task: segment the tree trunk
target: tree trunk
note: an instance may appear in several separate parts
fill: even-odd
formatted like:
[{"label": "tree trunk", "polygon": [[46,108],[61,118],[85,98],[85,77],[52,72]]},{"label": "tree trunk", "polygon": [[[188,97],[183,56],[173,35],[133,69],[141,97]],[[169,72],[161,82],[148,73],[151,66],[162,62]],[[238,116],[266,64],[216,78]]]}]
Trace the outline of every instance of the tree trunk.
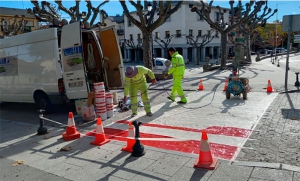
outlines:
[{"label": "tree trunk", "polygon": [[221,32],[221,69],[225,69],[226,65],[227,57],[227,32]]},{"label": "tree trunk", "polygon": [[200,59],[201,59],[200,55],[201,47],[197,47],[196,50],[197,48],[197,62],[196,60],[198,66],[199,64],[200,66]]},{"label": "tree trunk", "polygon": [[153,70],[152,55],[152,32],[142,31],[143,33],[143,54],[144,62],[144,66],[150,69],[151,70]]},{"label": "tree trunk", "polygon": [[246,44],[246,45],[245,49],[248,62],[252,63],[251,55],[251,51],[250,46],[251,48],[250,41],[250,34],[246,33],[245,35],[244,33]]}]

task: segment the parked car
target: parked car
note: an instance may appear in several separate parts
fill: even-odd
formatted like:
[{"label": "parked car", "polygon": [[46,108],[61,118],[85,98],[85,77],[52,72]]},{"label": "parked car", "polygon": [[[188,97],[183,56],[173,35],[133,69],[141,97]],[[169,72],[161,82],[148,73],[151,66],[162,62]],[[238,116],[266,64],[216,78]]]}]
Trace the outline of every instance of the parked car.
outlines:
[{"label": "parked car", "polygon": [[155,62],[156,70],[161,71],[165,70],[166,69],[165,62],[169,59],[158,57],[156,59],[155,57]]},{"label": "parked car", "polygon": [[256,55],[256,53],[252,51],[251,50],[251,55]]},{"label": "parked car", "polygon": [[123,59],[123,63],[129,63],[131,61],[128,59]]}]

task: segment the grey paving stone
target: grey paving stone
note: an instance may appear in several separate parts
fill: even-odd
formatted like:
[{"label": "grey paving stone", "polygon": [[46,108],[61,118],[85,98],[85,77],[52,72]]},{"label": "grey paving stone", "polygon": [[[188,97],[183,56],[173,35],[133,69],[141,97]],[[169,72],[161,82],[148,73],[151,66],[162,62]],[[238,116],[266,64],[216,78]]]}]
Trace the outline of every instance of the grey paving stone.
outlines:
[{"label": "grey paving stone", "polygon": [[293,173],[292,171],[281,170],[275,169],[263,168],[259,168],[255,167],[251,175],[251,178],[262,179],[266,179],[278,181],[292,181],[292,177]]},{"label": "grey paving stone", "polygon": [[[6,181],[4,180],[13,181],[18,181],[31,180],[35,180],[42,177],[43,176],[47,174],[48,173],[29,166],[28,165],[24,165],[24,166],[18,168],[21,169],[17,172],[11,173],[10,175],[6,175],[2,177],[1,181]],[[1,172],[3,171],[1,168]],[[5,173],[10,173],[8,172],[7,172]]]},{"label": "grey paving stone", "polygon": [[170,181],[179,181],[177,180],[184,181],[204,181],[208,180],[211,176],[213,172],[212,170],[199,169],[193,168],[193,166],[189,167],[183,167],[171,177]]},{"label": "grey paving stone", "polygon": [[158,160],[146,169],[147,171],[154,172],[167,175],[169,176],[173,176],[178,170],[188,162],[191,158],[182,156],[166,154],[159,160]]},{"label": "grey paving stone", "polygon": [[158,160],[167,153],[162,152],[158,151],[157,151],[146,149],[146,154],[142,157],[147,158],[154,160]]},{"label": "grey paving stone", "polygon": [[246,181],[250,176],[251,172],[253,168],[251,167],[238,166],[225,164],[221,162],[216,169],[212,175],[208,180],[209,181],[221,181],[219,180],[226,181]]},{"label": "grey paving stone", "polygon": [[58,175],[58,176],[62,176],[62,177],[81,168],[81,167],[75,165],[69,164],[63,162],[58,164],[57,164],[47,169],[45,169],[46,172]]},{"label": "grey paving stone", "polygon": [[71,181],[71,180],[64,178],[58,176],[50,173],[48,173],[43,176],[35,180],[36,181]]},{"label": "grey paving stone", "polygon": [[293,179],[293,181],[299,181],[300,179],[300,172],[294,172]]},{"label": "grey paving stone", "polygon": [[108,176],[102,176],[92,181],[127,181],[125,179],[110,175],[106,175]]},{"label": "grey paving stone", "polygon": [[288,170],[298,172],[300,172],[300,167],[294,166],[283,164],[282,165],[282,169],[284,170]]},{"label": "grey paving stone", "polygon": [[160,174],[152,172],[150,172],[145,170],[141,172],[140,172],[134,177],[130,180],[133,181],[142,181],[140,180],[147,181],[155,181],[160,180],[164,181],[165,180],[169,180],[170,178],[171,177],[163,174]]},{"label": "grey paving stone", "polygon": [[243,166],[258,167],[270,168],[279,169],[281,164],[277,163],[273,163],[257,162],[251,162],[245,161],[247,162],[243,161],[235,161],[237,162],[233,162],[232,165]]}]

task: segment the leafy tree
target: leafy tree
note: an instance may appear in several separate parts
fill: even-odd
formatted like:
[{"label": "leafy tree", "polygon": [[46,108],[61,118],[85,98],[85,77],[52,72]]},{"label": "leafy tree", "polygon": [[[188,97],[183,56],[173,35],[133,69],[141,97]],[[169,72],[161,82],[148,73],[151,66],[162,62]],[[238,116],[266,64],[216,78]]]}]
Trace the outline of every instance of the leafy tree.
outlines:
[{"label": "leafy tree", "polygon": [[[141,1],[137,1],[129,0],[129,2],[136,10],[137,18],[134,18],[131,13],[130,13],[126,4],[126,1],[119,0],[120,3],[123,8],[125,16],[129,19],[127,20],[133,23],[133,24],[141,30],[143,38],[143,55],[145,68],[146,67],[153,69],[152,58],[153,53],[152,50],[152,32],[157,28],[163,24],[166,20],[168,18],[174,13],[178,10],[183,1],[153,1],[152,8],[152,9],[148,14],[144,14],[144,8],[147,9],[148,5],[147,1],[144,1],[144,6],[145,7],[142,6]],[[157,15],[157,18],[155,18],[155,15]],[[175,4],[175,6],[172,5]]]},{"label": "leafy tree", "polygon": [[[80,0],[76,0],[75,2],[75,6],[73,6],[69,8],[67,8],[63,5],[61,0],[54,1],[57,5],[59,11],[62,11],[69,15],[71,19],[71,21],[79,21],[82,19],[83,23],[87,22],[89,23],[91,27],[95,25],[95,21],[99,13],[103,13],[103,10],[100,10],[100,7],[109,2],[109,0],[106,0],[98,5],[97,7],[93,7],[90,0],[85,0],[87,8],[87,13],[85,12],[80,12],[79,8],[80,4]],[[41,1],[41,5],[39,5],[39,2],[35,0],[31,0],[31,3],[35,6],[32,10],[30,7],[27,11],[27,12],[35,16],[39,22],[53,22],[53,20],[58,19],[56,20],[61,20],[61,18],[57,11],[49,2],[45,1]]]},{"label": "leafy tree", "polygon": [[1,21],[1,25],[3,32],[3,36],[0,37],[1,38],[5,38],[11,36],[17,35],[21,33],[24,33],[24,29],[27,23],[28,22],[24,19],[25,17],[25,15],[23,15],[20,17],[17,15],[15,15],[14,19],[12,24],[10,26],[2,17]]},{"label": "leafy tree", "polygon": [[246,23],[250,21],[261,9],[261,7],[266,3],[263,1],[257,1],[259,2],[249,1],[251,2],[245,4],[245,11],[242,11],[243,7],[241,1],[239,1],[237,6],[239,10],[235,11],[234,10],[234,1],[232,0],[229,1],[231,12],[236,12],[235,17],[235,23],[234,20],[234,15],[232,15],[230,19],[230,23],[225,22],[224,17],[224,10],[221,10],[220,6],[216,6],[219,10],[220,17],[220,21],[216,22],[211,18],[211,14],[213,6],[212,5],[214,1],[212,0],[211,0],[209,4],[206,3],[202,0],[200,1],[202,5],[200,9],[196,7],[192,7],[190,11],[195,12],[203,19],[213,28],[221,34],[221,69],[224,69],[226,65],[227,53],[226,51],[227,47],[227,36],[229,32],[230,32],[241,25]]},{"label": "leafy tree", "polygon": [[[197,65],[201,64],[200,63],[200,54],[201,48],[205,46],[207,44],[211,42],[216,36],[217,35],[211,35],[216,31],[213,29],[207,31],[207,34],[202,35],[204,36],[200,36],[198,35],[194,40],[193,36],[187,35],[183,35],[186,39],[188,44],[189,44],[195,48],[197,49]],[[217,31],[216,33],[218,33]],[[200,43],[199,41],[200,39]]]}]

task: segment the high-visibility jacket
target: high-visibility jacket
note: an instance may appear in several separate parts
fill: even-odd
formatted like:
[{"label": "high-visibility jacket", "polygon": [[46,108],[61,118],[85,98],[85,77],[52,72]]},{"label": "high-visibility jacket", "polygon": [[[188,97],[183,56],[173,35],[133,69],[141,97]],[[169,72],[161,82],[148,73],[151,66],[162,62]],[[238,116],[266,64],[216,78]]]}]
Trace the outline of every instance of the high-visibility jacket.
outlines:
[{"label": "high-visibility jacket", "polygon": [[185,68],[185,63],[183,58],[176,50],[172,56],[171,60],[172,64],[172,66],[168,72],[168,74],[172,74],[176,76],[176,75],[180,76],[184,76]]},{"label": "high-visibility jacket", "polygon": [[125,76],[124,94],[124,96],[130,95],[129,94],[130,86],[134,86],[143,82],[144,83],[146,84],[147,83],[145,75],[146,74],[152,79],[156,78],[155,77],[153,72],[149,69],[143,66],[136,66],[138,70],[138,72],[134,77],[130,78],[129,78]]}]

